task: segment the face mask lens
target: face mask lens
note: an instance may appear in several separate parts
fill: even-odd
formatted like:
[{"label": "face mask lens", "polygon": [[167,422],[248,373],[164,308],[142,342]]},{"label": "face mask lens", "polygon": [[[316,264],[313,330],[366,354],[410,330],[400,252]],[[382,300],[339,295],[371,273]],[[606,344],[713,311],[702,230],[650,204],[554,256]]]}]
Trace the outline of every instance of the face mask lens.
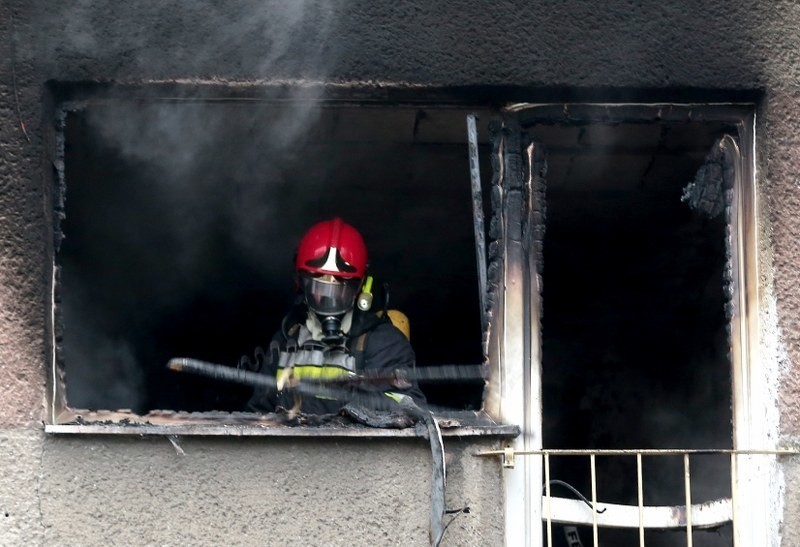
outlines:
[{"label": "face mask lens", "polygon": [[304,273],[301,277],[306,302],[310,309],[320,315],[337,315],[345,313],[352,308],[358,291],[359,279],[338,280],[332,276],[328,275],[316,277]]}]

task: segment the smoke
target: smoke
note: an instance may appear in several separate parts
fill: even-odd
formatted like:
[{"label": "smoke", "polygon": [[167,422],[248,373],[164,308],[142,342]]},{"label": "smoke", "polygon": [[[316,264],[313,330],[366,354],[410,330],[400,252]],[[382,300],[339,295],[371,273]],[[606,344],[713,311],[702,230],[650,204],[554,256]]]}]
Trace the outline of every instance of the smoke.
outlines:
[{"label": "smoke", "polygon": [[37,14],[36,21],[41,39],[19,53],[30,57],[55,53],[55,57],[80,59],[83,65],[94,65],[94,77],[105,81],[128,82],[180,80],[235,81],[255,81],[324,80],[337,56],[335,44],[330,39],[336,28],[333,5],[309,0],[221,3],[171,3],[152,1],[123,4],[90,0],[77,0],[46,7],[46,12]]},{"label": "smoke", "polygon": [[[301,187],[303,149],[316,122],[324,89],[310,81],[323,82],[336,57],[327,40],[334,27],[331,7],[302,1],[263,5],[200,7],[162,3],[139,6],[126,18],[127,5],[108,18],[94,2],[80,1],[54,11],[52,18],[67,22],[65,31],[54,30],[53,45],[80,55],[115,58],[117,70],[107,77],[124,84],[131,74],[150,74],[154,81],[182,81],[170,97],[143,97],[96,102],[67,115],[66,160],[67,216],[62,226],[65,240],[58,260],[63,272],[64,359],[70,405],[91,408],[148,408],[147,385],[161,380],[159,369],[166,361],[165,348],[186,347],[217,361],[232,362],[236,357],[219,352],[241,336],[241,352],[252,350],[255,331],[263,330],[258,338],[263,344],[291,296],[291,250],[295,242],[289,234],[298,234],[309,219],[301,214],[315,198],[311,187]],[[231,79],[249,82],[251,101],[233,103],[206,101],[208,83],[220,84]],[[214,318],[238,307],[253,324],[245,332],[230,332]],[[182,332],[170,323],[189,306],[203,332]],[[269,83],[283,84],[280,102],[274,102]],[[286,193],[298,198],[287,202]]]},{"label": "smoke", "polygon": [[[73,303],[70,297],[64,304],[64,315],[69,321],[64,335],[75,340],[81,340],[81,344],[65,344],[63,358],[69,365],[66,376],[67,399],[73,408],[86,409],[106,409],[110,400],[116,402],[120,407],[140,411],[146,400],[143,370],[138,362],[130,342],[122,337],[115,337],[104,332],[102,326],[94,323],[90,317],[79,317],[80,312],[88,307]],[[91,378],[91,385],[87,385],[84,378]]]},{"label": "smoke", "polygon": [[[241,313],[259,316],[251,328],[274,329],[291,293],[291,255],[295,239],[309,219],[301,213],[316,196],[297,185],[297,164],[302,156],[285,148],[287,141],[270,137],[278,130],[267,111],[256,112],[230,105],[118,103],[68,115],[67,126],[65,238],[59,260],[63,267],[66,366],[72,387],[77,376],[90,387],[109,383],[106,373],[86,366],[76,376],[76,361],[96,363],[126,354],[125,367],[137,360],[142,369],[153,369],[173,356],[161,352],[175,341],[157,340],[175,329],[169,322],[186,312],[207,329],[206,340],[185,345],[185,351],[210,351],[209,359],[231,362],[239,356],[214,354],[239,334],[226,332],[215,317],[238,314],[230,308],[242,307]],[[106,405],[136,406],[140,400],[133,387],[142,384],[122,374],[116,376],[119,388],[106,390]],[[241,353],[269,340],[266,332],[254,341],[242,332]],[[133,391],[129,398],[110,399],[114,393],[123,393],[123,386]],[[199,333],[174,334],[180,339]],[[108,346],[114,342],[121,344],[114,352]],[[244,303],[237,301],[249,294],[252,298]],[[77,322],[81,329],[68,329]]]}]

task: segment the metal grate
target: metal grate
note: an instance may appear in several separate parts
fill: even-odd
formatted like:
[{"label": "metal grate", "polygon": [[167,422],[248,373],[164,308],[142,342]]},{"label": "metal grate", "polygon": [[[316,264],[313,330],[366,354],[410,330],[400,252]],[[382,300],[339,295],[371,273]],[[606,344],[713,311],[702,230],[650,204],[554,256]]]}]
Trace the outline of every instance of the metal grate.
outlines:
[{"label": "metal grate", "polygon": [[[693,547],[693,530],[716,527],[736,521],[735,509],[737,505],[737,469],[739,456],[768,455],[795,455],[800,453],[795,450],[676,449],[567,450],[557,449],[516,451],[508,449],[480,452],[477,456],[502,456],[504,467],[514,467],[516,456],[534,455],[542,457],[544,477],[544,491],[542,499],[542,519],[546,526],[546,539],[548,547],[553,545],[552,523],[571,525],[586,525],[592,527],[593,547],[599,547],[599,527],[638,528],[640,547],[645,547],[645,529],[671,529],[686,528],[686,546]],[[684,495],[685,506],[644,506],[644,479],[642,462],[644,457],[681,457],[683,461]],[[596,456],[636,457],[638,506],[598,502]],[[699,455],[716,455],[729,455],[731,460],[731,498],[724,498],[693,505],[691,487],[691,457]],[[550,462],[552,456],[572,456],[589,457],[591,484],[591,499],[586,501],[552,496],[551,489]]]}]

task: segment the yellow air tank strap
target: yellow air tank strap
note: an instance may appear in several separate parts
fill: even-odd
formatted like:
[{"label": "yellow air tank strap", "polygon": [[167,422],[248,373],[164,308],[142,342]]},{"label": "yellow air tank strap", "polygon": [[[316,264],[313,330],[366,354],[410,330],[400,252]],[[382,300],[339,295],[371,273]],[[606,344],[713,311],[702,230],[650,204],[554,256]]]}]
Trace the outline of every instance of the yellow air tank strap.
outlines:
[{"label": "yellow air tank strap", "polygon": [[354,373],[341,367],[335,366],[297,365],[290,368],[282,368],[277,370],[277,378],[279,382],[288,374],[292,374],[295,380],[302,380],[321,381],[342,379],[350,376],[354,376]]},{"label": "yellow air tank strap", "polygon": [[[406,339],[410,340],[410,320],[402,311],[394,309],[390,309],[385,313],[395,327],[405,335]],[[377,315],[382,316],[384,312],[380,311]]]},{"label": "yellow air tank strap", "polygon": [[[290,368],[282,368],[277,370],[276,377],[276,381],[280,391],[285,386],[292,387],[292,381],[324,381],[339,380],[354,376],[354,372],[338,366],[333,365],[329,366],[307,365],[295,365]],[[330,399],[332,398],[318,394],[314,396],[319,399]]]}]

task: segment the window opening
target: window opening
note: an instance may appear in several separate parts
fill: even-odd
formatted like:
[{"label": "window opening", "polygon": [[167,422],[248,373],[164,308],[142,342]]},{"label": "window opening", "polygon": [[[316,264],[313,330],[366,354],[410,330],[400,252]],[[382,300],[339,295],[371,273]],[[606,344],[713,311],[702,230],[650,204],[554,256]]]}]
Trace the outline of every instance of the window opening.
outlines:
[{"label": "window opening", "polygon": [[[67,411],[103,410],[140,415],[160,411],[223,412],[239,410],[249,394],[248,388],[168,371],[164,366],[171,357],[185,356],[232,365],[259,345],[265,348],[292,298],[292,255],[301,235],[314,221],[341,215],[365,234],[375,279],[388,282],[391,305],[408,314],[418,367],[483,363],[466,137],[463,122],[467,110],[438,105],[321,104],[306,105],[245,101],[140,101],[114,99],[63,104],[62,112],[64,217],[57,229],[56,339],[57,389]],[[453,378],[448,382],[425,381],[423,372],[420,385],[431,403],[455,409],[481,409],[483,378]]]}]

